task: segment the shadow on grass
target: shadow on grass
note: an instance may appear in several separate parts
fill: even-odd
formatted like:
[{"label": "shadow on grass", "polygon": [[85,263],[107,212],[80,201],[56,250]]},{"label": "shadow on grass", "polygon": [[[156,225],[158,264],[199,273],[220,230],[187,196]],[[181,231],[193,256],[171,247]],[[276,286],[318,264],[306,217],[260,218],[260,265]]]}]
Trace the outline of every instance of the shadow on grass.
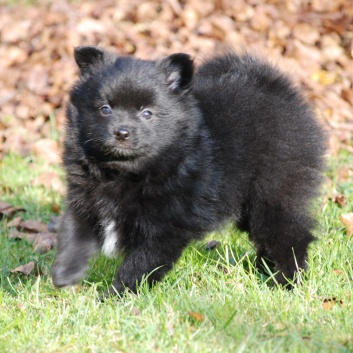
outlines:
[{"label": "shadow on grass", "polygon": [[232,267],[241,266],[247,275],[254,275],[258,283],[266,283],[269,287],[273,287],[276,283],[270,278],[273,278],[274,274],[271,270],[271,264],[269,260],[267,266],[258,261],[255,248],[248,238],[248,234],[237,229],[235,226],[229,225],[219,232],[222,234],[215,235],[220,242],[215,248],[211,249],[207,248],[209,243],[205,242],[195,244],[196,254],[199,258],[199,261],[208,261],[215,264],[219,270],[227,272]]}]

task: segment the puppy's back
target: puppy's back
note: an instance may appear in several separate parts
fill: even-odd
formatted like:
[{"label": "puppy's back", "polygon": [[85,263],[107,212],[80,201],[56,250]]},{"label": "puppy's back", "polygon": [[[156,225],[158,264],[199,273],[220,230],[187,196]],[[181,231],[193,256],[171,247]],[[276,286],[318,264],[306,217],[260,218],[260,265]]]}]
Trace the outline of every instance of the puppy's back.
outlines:
[{"label": "puppy's back", "polygon": [[[309,158],[310,150],[313,156],[321,156],[325,148],[324,137],[322,131],[310,106],[299,90],[292,82],[289,77],[272,65],[254,56],[247,54],[239,55],[233,52],[228,52],[204,63],[199,69],[195,77],[194,92],[202,111],[206,123],[209,127],[214,138],[232,150],[237,149],[242,146],[248,148],[248,152],[261,153],[287,154],[298,157],[305,153]],[[279,146],[280,150],[276,151]]]},{"label": "puppy's back", "polygon": [[[326,146],[324,134],[310,106],[299,90],[286,75],[269,63],[248,54],[239,55],[228,51],[225,55],[218,56],[204,63],[197,72],[194,84],[194,93],[198,101],[206,124],[217,147],[217,160],[221,162],[218,167],[225,173],[227,181],[234,179],[234,175],[238,175],[237,181],[238,195],[243,196],[255,188],[260,188],[269,199],[282,196],[287,200],[295,199],[292,204],[298,205],[301,199],[305,203],[316,195],[321,179],[321,173],[324,167],[323,157]],[[228,186],[226,192],[236,195]]]}]

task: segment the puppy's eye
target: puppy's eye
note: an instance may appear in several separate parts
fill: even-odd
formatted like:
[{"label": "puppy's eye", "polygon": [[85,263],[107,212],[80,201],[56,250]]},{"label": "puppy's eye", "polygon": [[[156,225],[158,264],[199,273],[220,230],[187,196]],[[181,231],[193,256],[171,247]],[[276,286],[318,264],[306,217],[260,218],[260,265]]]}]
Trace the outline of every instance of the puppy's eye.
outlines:
[{"label": "puppy's eye", "polygon": [[110,115],[112,113],[111,109],[109,105],[103,105],[100,109],[100,113],[104,116]]},{"label": "puppy's eye", "polygon": [[151,118],[153,114],[152,112],[148,110],[144,110],[142,113],[142,115],[145,119],[149,119]]}]

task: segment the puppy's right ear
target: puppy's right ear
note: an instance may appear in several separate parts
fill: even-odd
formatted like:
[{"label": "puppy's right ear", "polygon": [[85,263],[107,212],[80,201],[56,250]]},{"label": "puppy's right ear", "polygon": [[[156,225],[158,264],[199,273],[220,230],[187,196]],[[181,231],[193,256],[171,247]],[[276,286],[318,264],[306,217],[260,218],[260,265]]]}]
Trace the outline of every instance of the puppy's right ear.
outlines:
[{"label": "puppy's right ear", "polygon": [[169,89],[173,92],[178,92],[187,91],[190,87],[193,76],[194,67],[192,58],[188,54],[180,53],[176,53],[178,54],[173,54],[164,59],[161,63],[163,68],[167,75],[167,82]]},{"label": "puppy's right ear", "polygon": [[81,46],[75,48],[74,52],[74,56],[77,64],[80,69],[81,76],[90,75],[94,70],[98,66],[103,63],[104,59],[105,52],[97,47],[91,46]]}]

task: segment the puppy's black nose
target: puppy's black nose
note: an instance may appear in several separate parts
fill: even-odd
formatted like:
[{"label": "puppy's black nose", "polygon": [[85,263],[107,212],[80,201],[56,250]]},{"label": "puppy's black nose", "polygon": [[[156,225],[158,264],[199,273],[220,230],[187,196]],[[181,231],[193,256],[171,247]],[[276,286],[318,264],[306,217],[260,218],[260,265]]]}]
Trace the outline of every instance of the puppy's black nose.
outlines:
[{"label": "puppy's black nose", "polygon": [[128,130],[125,128],[120,128],[116,130],[115,129],[114,133],[117,139],[121,141],[123,141],[129,138],[130,134],[129,130]]}]

